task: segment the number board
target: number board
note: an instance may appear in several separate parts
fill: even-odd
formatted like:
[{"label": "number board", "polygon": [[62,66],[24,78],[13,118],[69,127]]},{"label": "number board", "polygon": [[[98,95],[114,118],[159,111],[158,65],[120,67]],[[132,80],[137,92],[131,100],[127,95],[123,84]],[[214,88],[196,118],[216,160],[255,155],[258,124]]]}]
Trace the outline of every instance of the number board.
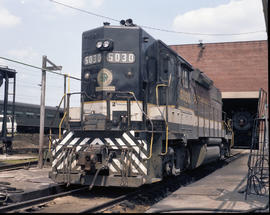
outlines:
[{"label": "number board", "polygon": [[107,54],[107,58],[106,58],[108,62],[113,63],[134,63],[135,61],[135,54],[134,54],[130,52],[111,52]]},{"label": "number board", "polygon": [[102,58],[100,52],[99,54],[95,54],[84,57],[84,65],[90,65],[98,63],[100,63]]}]

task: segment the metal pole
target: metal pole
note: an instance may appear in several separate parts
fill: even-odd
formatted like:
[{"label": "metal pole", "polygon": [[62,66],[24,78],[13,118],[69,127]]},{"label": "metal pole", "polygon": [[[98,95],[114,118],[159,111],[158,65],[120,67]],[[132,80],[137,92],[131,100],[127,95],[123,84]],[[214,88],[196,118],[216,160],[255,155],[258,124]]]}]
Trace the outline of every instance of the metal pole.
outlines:
[{"label": "metal pole", "polygon": [[[67,95],[67,107],[66,111],[67,109],[66,114],[67,112],[66,118],[68,121],[69,117],[70,103],[70,98],[71,94],[69,92]],[[67,127],[65,127],[69,130],[70,129],[69,125],[71,125],[67,123]]]},{"label": "metal pole", "polygon": [[[8,95],[9,83],[8,74],[6,73],[5,77],[5,81],[4,98],[3,113],[3,117],[2,132],[2,136],[5,142],[6,142],[7,137],[7,113],[8,99]],[[8,143],[4,143],[6,144]]]},{"label": "metal pole", "polygon": [[65,94],[64,101],[64,113],[66,110],[66,96],[67,98],[66,93],[66,80],[67,76],[65,73],[64,78],[64,96]]},{"label": "metal pole", "polygon": [[269,154],[269,132],[268,128],[269,130],[268,117],[268,104],[265,104],[265,128],[266,132],[265,137],[265,141],[266,153]]},{"label": "metal pole", "polygon": [[[43,152],[44,134],[44,130],[45,112],[45,98],[46,80],[46,70],[42,70],[41,90],[41,94],[40,109],[40,127],[39,144],[39,157],[38,166],[39,168],[43,168]],[[42,68],[46,68],[47,56],[43,56],[42,61]]]},{"label": "metal pole", "polygon": [[16,74],[14,74],[14,78],[12,79],[14,79],[13,84],[13,94],[12,109],[12,139],[14,136],[14,126],[15,112],[15,100],[16,86]]}]

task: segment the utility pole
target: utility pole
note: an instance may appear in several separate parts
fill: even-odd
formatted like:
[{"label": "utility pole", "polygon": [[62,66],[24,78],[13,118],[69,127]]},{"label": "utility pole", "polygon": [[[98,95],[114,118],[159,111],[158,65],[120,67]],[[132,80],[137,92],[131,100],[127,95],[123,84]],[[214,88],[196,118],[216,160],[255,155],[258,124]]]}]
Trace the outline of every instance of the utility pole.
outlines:
[{"label": "utility pole", "polygon": [[64,113],[66,109],[66,80],[67,76],[65,73],[64,78]]},{"label": "utility pole", "polygon": [[[40,125],[39,144],[39,155],[38,166],[39,168],[43,168],[43,151],[44,133],[45,113],[45,99],[46,81],[46,69],[53,70],[61,70],[62,68],[62,66],[57,66],[49,60],[48,61],[47,56],[43,56],[42,61],[42,73],[41,88],[41,92],[40,111]],[[51,63],[51,67],[47,67],[47,61],[50,65]]]}]

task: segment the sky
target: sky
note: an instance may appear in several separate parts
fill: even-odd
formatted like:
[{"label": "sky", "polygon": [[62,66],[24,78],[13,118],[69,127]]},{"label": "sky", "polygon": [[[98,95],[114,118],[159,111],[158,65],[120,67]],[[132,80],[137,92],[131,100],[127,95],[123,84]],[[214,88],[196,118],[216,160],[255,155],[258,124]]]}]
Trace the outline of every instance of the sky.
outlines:
[{"label": "sky", "polygon": [[[136,0],[131,1],[123,0],[54,0],[62,3],[97,14],[108,17],[106,18],[92,15],[68,8],[49,0],[0,0],[0,56],[40,67],[42,63],[42,56],[45,55],[55,64],[63,67],[61,73],[80,78],[81,66],[81,42],[83,32],[103,25],[103,22],[109,22],[113,25],[120,25],[115,20],[119,20],[131,18],[135,24],[139,25],[156,39],[160,39],[168,45],[197,44],[201,39],[203,43],[208,43],[242,41],[267,40],[266,28],[261,0],[146,0]],[[40,105],[41,85],[41,71],[15,63],[0,59],[0,65],[15,69],[17,73],[16,96],[16,101]],[[46,82],[46,96],[45,105],[50,106],[57,106],[63,95],[63,89],[64,81],[62,76],[53,74],[47,73]],[[70,79],[70,92],[80,92],[80,81]],[[71,98],[71,106],[79,106],[79,96]],[[0,90],[0,99],[3,100],[3,84]],[[166,31],[152,29],[147,27],[166,30]],[[225,34],[240,34],[238,35],[224,35]]]}]

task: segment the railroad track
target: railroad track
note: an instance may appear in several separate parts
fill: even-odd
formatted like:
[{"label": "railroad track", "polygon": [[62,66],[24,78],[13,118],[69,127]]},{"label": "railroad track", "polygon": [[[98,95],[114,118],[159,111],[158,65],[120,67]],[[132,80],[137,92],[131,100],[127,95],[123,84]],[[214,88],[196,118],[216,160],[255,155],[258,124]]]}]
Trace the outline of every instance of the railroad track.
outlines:
[{"label": "railroad track", "polygon": [[[142,203],[144,200],[156,198],[159,200],[157,201],[161,200],[159,195],[163,190],[164,197],[165,197],[176,190],[181,186],[194,182],[194,178],[192,177],[193,173],[197,173],[195,174],[198,175],[198,169],[190,171],[187,175],[186,173],[181,175],[174,178],[175,179],[173,184],[177,186],[174,187],[170,186],[172,184],[170,180],[166,181],[162,181],[156,184],[144,186],[137,191],[121,196],[117,198],[87,209],[80,211],[80,213],[87,213],[104,212],[108,210],[108,209],[114,212],[121,212],[118,210],[113,211],[113,207],[114,207],[125,201],[128,208],[129,207],[134,208],[136,203],[136,201],[138,201],[138,197]],[[245,154],[237,153],[233,155],[221,161],[220,160],[221,166],[219,164],[218,166],[215,170],[224,166],[240,157],[244,155]],[[201,176],[198,177],[194,176],[196,177],[195,181],[200,180]],[[136,199],[134,204],[134,198],[132,200],[132,197],[136,197],[137,195],[137,200]],[[207,173],[207,175],[213,172],[214,171],[209,170],[212,172]],[[206,167],[206,165],[202,167],[200,168]],[[206,175],[203,175],[204,178]],[[131,199],[131,204],[130,202]]]},{"label": "railroad track", "polygon": [[11,164],[0,166],[0,172],[6,171],[19,169],[26,168],[31,167],[29,166],[37,165],[38,163],[38,161],[36,160],[32,161],[28,161],[14,164]]},{"label": "railroad track", "polygon": [[[141,205],[144,211],[138,211],[143,212],[155,203],[166,197],[176,190],[181,186],[185,186],[198,180],[210,174],[214,171],[224,166],[242,156],[244,154],[237,153],[222,161],[200,167],[198,169],[189,171],[175,177],[164,179],[163,181],[150,185],[145,185],[133,191],[129,190],[124,190],[124,192],[128,194],[118,193],[118,189],[110,190],[106,187],[102,194],[102,188],[97,187],[95,190],[87,191],[88,187],[83,187],[36,199],[18,203],[2,207],[0,207],[0,212],[18,212],[18,210],[24,212],[30,212],[49,203],[51,201],[62,197],[74,199],[74,194],[79,193],[78,200],[84,199],[87,203],[87,207],[83,206],[81,210],[74,212],[79,213],[92,213],[99,212],[97,213],[108,212],[127,212],[127,209],[136,210],[136,206]],[[54,206],[53,212],[63,212],[61,207],[56,204]],[[80,208],[72,199],[69,207]],[[47,206],[39,210],[43,213],[48,211]],[[80,194],[85,191],[85,193],[91,193],[92,196]],[[117,193],[116,196],[109,196],[113,193]],[[100,195],[102,196],[102,201],[100,201]]]},{"label": "railroad track", "polygon": [[81,191],[85,190],[88,187],[84,187],[80,188],[74,189],[68,191],[62,192],[56,194],[43,197],[34,199],[33,200],[23,201],[25,202],[14,203],[10,205],[2,207],[0,207],[0,213],[13,212],[19,209],[23,209],[21,208],[27,209],[28,207],[32,207],[33,205],[37,205],[42,203],[47,202],[53,199],[64,196],[68,195]]}]

